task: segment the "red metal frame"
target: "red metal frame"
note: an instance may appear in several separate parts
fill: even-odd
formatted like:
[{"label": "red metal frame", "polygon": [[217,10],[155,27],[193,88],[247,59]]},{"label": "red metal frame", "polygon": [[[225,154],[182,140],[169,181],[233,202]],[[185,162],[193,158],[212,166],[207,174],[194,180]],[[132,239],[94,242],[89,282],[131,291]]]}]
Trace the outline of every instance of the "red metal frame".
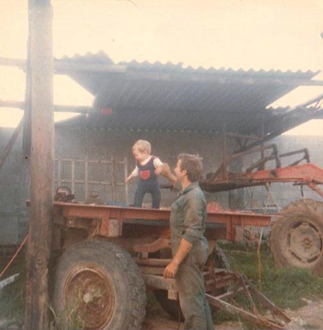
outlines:
[{"label": "red metal frame", "polygon": [[[276,145],[270,145],[259,148],[256,148],[249,151],[233,155],[224,162],[215,173],[209,173],[206,179],[200,181],[201,189],[212,192],[222,191],[255,186],[264,185],[268,183],[276,183],[280,182],[284,183],[291,182],[297,185],[306,185],[322,197],[323,197],[323,190],[318,187],[319,184],[323,184],[323,169],[311,163],[309,157],[308,150],[304,149],[287,153],[278,156]],[[228,164],[233,160],[240,157],[257,152],[262,152],[269,149],[273,149],[272,153],[268,156],[263,157],[247,169],[246,172],[239,173],[229,172],[228,169]],[[302,158],[285,167],[281,167],[281,159],[301,153],[305,155]],[[265,164],[270,161],[276,161],[276,168],[270,169],[264,169]],[[298,163],[304,160],[308,161],[306,164],[300,165]]]},{"label": "red metal frame", "polygon": [[[123,236],[123,231],[124,223],[139,226],[149,225],[153,233],[157,234],[161,233],[161,221],[168,226],[162,232],[167,239],[170,236],[168,223],[170,216],[170,209],[152,209],[112,206],[106,205],[95,205],[79,204],[60,202],[54,202],[55,210],[54,218],[56,224],[63,225],[66,227],[76,227],[83,228],[91,232],[99,234],[103,236],[111,236],[110,226],[112,221],[117,222],[118,228],[117,236]],[[218,212],[209,212],[207,218],[207,232],[209,232],[209,236],[218,231],[217,227],[212,227],[212,224],[224,225],[226,231],[219,237],[233,242],[235,238],[235,230],[236,226],[246,226],[265,227],[270,225],[271,218],[270,215],[265,215],[255,214],[248,212],[216,211]],[[135,223],[140,219],[140,224]]]}]

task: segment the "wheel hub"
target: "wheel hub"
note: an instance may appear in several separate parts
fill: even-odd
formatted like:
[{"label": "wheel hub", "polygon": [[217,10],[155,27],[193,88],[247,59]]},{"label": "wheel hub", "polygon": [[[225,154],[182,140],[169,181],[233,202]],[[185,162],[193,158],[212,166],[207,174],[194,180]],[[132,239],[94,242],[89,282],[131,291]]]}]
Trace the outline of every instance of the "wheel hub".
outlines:
[{"label": "wheel hub", "polygon": [[304,264],[309,264],[314,262],[318,259],[322,252],[322,238],[319,231],[316,227],[311,224],[307,222],[303,222],[298,224],[289,231],[288,235],[287,244],[288,250],[292,257],[297,262]]},{"label": "wheel hub", "polygon": [[73,326],[80,327],[87,329],[103,329],[109,322],[113,314],[115,307],[115,296],[113,286],[109,278],[100,269],[89,267],[83,267],[77,269],[68,276],[65,285],[65,296],[68,318]]}]

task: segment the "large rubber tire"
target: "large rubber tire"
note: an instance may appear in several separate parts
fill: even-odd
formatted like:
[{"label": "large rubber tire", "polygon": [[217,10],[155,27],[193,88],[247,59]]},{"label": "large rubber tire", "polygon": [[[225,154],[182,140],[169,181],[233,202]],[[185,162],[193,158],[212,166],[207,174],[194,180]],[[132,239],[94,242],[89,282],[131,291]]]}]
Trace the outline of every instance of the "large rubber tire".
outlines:
[{"label": "large rubber tire", "polygon": [[[161,290],[156,290],[155,295],[157,300],[165,311],[174,319],[178,320],[179,317],[181,321],[185,320],[183,315],[178,301],[168,299],[168,295],[167,291]],[[212,252],[209,256],[206,265],[212,266],[216,269],[224,269],[229,270],[231,269],[227,258],[225,254],[221,248],[216,244]],[[224,293],[224,289],[220,289],[218,294]]]},{"label": "large rubber tire", "polygon": [[270,236],[270,247],[275,260],[278,265],[282,267],[294,267],[311,269],[316,274],[323,275],[323,203],[308,199],[304,199],[292,203],[285,207],[281,213],[282,217],[277,220],[274,224]]},{"label": "large rubber tire", "polygon": [[145,284],[140,270],[130,255],[120,247],[103,240],[92,239],[75,244],[66,250],[57,264],[54,287],[53,304],[59,329],[79,328],[89,330],[139,330],[144,320],[147,296]]}]

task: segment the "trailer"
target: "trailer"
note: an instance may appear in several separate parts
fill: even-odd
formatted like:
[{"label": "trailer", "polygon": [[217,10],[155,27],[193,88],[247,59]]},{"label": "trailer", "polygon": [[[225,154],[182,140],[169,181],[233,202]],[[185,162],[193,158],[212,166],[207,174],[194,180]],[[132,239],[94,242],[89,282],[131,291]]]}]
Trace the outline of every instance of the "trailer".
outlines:
[{"label": "trailer", "polygon": [[[175,279],[164,279],[163,274],[164,269],[171,260],[170,229],[169,225],[170,209],[152,209],[125,207],[106,205],[90,205],[65,201],[54,201],[54,240],[53,244],[55,276],[52,280],[52,298],[56,319],[60,320],[62,330],[74,326],[86,329],[109,330],[140,329],[145,315],[146,297],[146,290],[151,290],[166,311],[174,316],[180,313]],[[266,227],[270,225],[271,217],[248,212],[210,211],[207,216],[206,235],[209,245],[209,257],[204,269],[205,286],[208,300],[212,306],[224,309],[234,314],[238,313],[243,317],[255,323],[274,329],[282,329],[283,325],[290,321],[286,315],[266,298],[243,276],[231,271],[224,254],[215,242],[219,239],[235,242],[237,229],[247,226]],[[232,305],[227,301],[240,292],[244,292],[251,307],[250,311]],[[260,300],[262,305],[271,311],[273,315],[272,319],[262,316],[256,308],[255,299]]]}]

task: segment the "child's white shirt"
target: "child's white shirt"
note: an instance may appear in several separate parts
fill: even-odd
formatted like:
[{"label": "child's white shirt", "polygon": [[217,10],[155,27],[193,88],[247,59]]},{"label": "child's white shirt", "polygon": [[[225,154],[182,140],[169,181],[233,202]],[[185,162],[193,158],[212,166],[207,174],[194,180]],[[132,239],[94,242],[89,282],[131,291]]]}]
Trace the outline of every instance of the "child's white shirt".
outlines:
[{"label": "child's white shirt", "polygon": [[[163,166],[163,164],[159,158],[157,157],[155,157],[153,163],[155,168],[162,166]],[[135,177],[139,176],[139,169],[137,165],[131,174],[131,176]],[[149,157],[141,163],[139,163],[143,166],[145,165],[151,160],[152,156]]]}]

